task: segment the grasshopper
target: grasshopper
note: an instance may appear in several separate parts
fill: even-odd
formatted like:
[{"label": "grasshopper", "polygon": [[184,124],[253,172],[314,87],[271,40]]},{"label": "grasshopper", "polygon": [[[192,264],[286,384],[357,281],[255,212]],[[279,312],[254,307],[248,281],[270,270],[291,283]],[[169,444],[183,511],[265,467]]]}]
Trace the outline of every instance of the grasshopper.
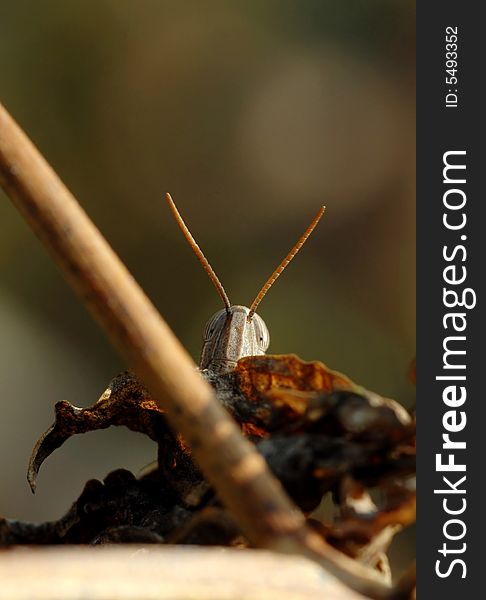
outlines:
[{"label": "grasshopper", "polygon": [[200,369],[210,371],[216,374],[222,374],[234,370],[239,359],[249,356],[264,355],[269,346],[270,338],[268,329],[262,318],[256,313],[256,309],[270,288],[299,251],[318,223],[325,211],[325,207],[321,206],[320,210],[297,242],[267,280],[249,307],[231,304],[222,284],[183,220],[171,196],[167,193],[166,197],[173,214],[186,239],[215,287],[224,304],[224,308],[216,312],[208,321],[204,329],[202,350],[200,360]]}]

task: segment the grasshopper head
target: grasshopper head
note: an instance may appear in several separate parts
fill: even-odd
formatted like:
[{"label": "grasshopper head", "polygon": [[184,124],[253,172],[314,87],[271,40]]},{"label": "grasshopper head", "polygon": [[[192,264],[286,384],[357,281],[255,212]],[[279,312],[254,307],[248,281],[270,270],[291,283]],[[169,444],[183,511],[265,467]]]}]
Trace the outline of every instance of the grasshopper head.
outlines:
[{"label": "grasshopper head", "polygon": [[203,344],[200,362],[200,369],[207,369],[216,373],[228,372],[234,369],[238,360],[244,357],[265,354],[270,342],[269,331],[263,319],[256,313],[250,316],[250,309],[240,305],[234,305],[226,309],[219,310],[209,320],[206,325],[203,336]]},{"label": "grasshopper head", "polygon": [[167,200],[174,216],[189,244],[214,285],[226,308],[215,313],[208,322],[205,328],[200,363],[200,370],[207,369],[216,373],[223,373],[232,371],[236,366],[237,361],[244,357],[265,354],[270,342],[268,329],[261,317],[255,313],[257,307],[272,285],[299,251],[317,224],[324,213],[326,207],[321,207],[316,216],[291,250],[275,270],[257,295],[249,308],[239,305],[232,305],[219,279],[185,224],[171,196],[167,194]]}]

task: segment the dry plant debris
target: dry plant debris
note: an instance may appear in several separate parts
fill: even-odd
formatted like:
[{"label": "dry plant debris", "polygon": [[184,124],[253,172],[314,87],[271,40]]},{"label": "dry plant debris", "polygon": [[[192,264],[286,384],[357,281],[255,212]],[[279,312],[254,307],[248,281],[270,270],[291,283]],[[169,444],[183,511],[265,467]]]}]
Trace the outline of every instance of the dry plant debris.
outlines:
[{"label": "dry plant debris", "polygon": [[[220,402],[238,423],[244,435],[252,441],[291,497],[307,516],[309,524],[329,543],[349,556],[380,571],[385,579],[390,579],[386,551],[395,533],[415,521],[415,421],[399,403],[368,391],[319,362],[304,362],[294,355],[264,355],[240,359],[234,372],[221,375],[203,371],[205,377],[213,387]],[[114,378],[96,403],[89,408],[78,408],[65,401],[57,402],[55,422],[36,444],[29,464],[28,479],[33,491],[41,464],[71,436],[111,426],[123,426],[149,436],[158,446],[158,462],[138,477],[123,469],[112,472],[103,481],[91,480],[66,514],[59,521],[37,525],[0,519],[0,541],[2,545],[47,544],[166,543],[241,546],[249,545],[231,516],[224,508],[196,465],[183,438],[171,430],[165,415],[135,375],[128,371]],[[328,492],[332,498],[335,514],[330,522],[323,522],[313,513]]]}]

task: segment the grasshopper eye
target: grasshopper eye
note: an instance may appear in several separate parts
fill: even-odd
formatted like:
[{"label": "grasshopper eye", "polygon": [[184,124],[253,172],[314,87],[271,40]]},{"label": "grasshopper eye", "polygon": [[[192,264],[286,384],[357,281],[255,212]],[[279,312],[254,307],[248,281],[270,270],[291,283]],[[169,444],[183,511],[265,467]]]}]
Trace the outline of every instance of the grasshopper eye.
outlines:
[{"label": "grasshopper eye", "polygon": [[216,313],[210,318],[205,327],[203,334],[203,338],[204,342],[206,342],[213,338],[213,337],[217,331],[220,331],[226,319],[227,315],[226,309],[222,309]]},{"label": "grasshopper eye", "polygon": [[270,342],[270,338],[267,326],[258,314],[254,314],[252,320],[254,326],[255,336],[260,349],[264,352],[267,350]]}]

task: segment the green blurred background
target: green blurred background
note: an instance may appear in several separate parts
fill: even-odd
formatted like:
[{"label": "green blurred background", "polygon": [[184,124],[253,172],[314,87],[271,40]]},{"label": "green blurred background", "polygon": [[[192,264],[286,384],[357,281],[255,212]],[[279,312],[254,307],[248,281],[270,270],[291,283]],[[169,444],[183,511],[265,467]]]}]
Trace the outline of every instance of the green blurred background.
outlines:
[{"label": "green blurred background", "polygon": [[[249,304],[262,284],[304,230],[323,202],[328,212],[301,253],[258,308],[271,331],[271,353],[293,352],[308,360],[319,359],[370,388],[410,405],[414,391],[406,376],[415,341],[415,4],[408,0],[271,0],[247,1],[63,0],[2,2],[0,18],[1,100],[38,146],[128,266],[197,361],[203,324],[222,303],[182,237],[162,197],[170,190],[190,228],[224,284],[233,304]],[[101,478],[118,466],[136,471],[155,458],[155,445],[142,436],[115,428],[72,439],[49,459],[41,472],[36,497],[31,496],[24,474],[34,440],[52,423],[54,402],[65,398],[82,407],[95,401],[122,363],[7,198],[0,191],[0,415],[0,516],[41,521],[59,517],[77,496],[87,478]]]}]

